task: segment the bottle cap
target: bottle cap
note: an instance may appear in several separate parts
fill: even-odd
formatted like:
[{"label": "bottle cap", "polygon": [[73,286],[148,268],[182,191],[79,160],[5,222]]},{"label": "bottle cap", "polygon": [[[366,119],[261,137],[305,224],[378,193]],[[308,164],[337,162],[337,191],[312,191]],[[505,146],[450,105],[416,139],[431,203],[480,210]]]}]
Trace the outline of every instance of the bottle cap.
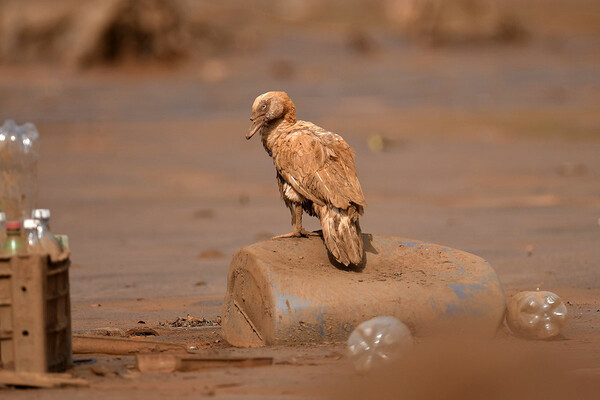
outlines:
[{"label": "bottle cap", "polygon": [[35,219],[26,219],[24,220],[23,221],[23,228],[26,229],[35,229],[37,228],[39,224],[39,220]]},{"label": "bottle cap", "polygon": [[34,209],[32,213],[32,217],[35,219],[44,220],[49,220],[50,218],[50,210],[48,209]]},{"label": "bottle cap", "polygon": [[6,225],[6,229],[9,230],[17,230],[21,229],[21,222],[19,221],[7,221]]}]

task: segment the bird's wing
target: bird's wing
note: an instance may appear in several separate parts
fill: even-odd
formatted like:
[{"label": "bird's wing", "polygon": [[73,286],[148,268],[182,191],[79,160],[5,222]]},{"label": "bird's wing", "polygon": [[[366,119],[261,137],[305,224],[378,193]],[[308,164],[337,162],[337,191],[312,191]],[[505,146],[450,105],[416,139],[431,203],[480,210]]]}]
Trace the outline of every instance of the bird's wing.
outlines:
[{"label": "bird's wing", "polygon": [[299,193],[308,199],[319,205],[330,204],[338,208],[347,209],[352,202],[361,206],[367,205],[358,179],[354,162],[354,154],[349,145],[339,136],[321,129],[311,124],[295,130],[281,139],[277,153],[274,158],[275,166],[282,177]]}]

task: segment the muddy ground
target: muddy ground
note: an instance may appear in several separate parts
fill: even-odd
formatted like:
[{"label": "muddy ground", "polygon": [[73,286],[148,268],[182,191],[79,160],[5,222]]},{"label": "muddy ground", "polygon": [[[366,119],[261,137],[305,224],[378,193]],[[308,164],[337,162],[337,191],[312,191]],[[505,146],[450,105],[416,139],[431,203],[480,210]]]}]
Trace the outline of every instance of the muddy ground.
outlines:
[{"label": "muddy ground", "polygon": [[[549,384],[555,397],[579,387],[582,398],[595,398],[587,391],[600,374],[600,35],[587,26],[568,34],[553,26],[537,31],[527,42],[514,45],[492,44],[434,48],[419,46],[387,30],[369,29],[377,50],[366,54],[349,45],[347,28],[318,24],[310,28],[276,26],[253,53],[227,53],[210,59],[149,66],[131,65],[96,67],[80,71],[54,66],[0,65],[0,118],[36,122],[42,137],[39,205],[52,209],[52,231],[69,235],[72,252],[71,289],[73,330],[108,327],[129,329],[143,324],[158,330],[161,340],[181,342],[208,351],[275,356],[275,366],[245,369],[226,369],[152,376],[132,372],[133,358],[89,357],[80,356],[74,374],[91,380],[89,389],[1,390],[1,398],[153,399],[158,398],[290,398],[323,395],[370,398],[384,388],[390,397],[405,392],[400,382],[410,382],[411,398],[459,397],[481,393],[456,382],[471,376],[488,398],[518,398]],[[361,222],[363,231],[421,239],[461,249],[483,256],[494,266],[509,296],[521,290],[539,288],[557,292],[568,305],[569,319],[563,334],[554,341],[534,342],[517,339],[502,329],[491,353],[476,346],[453,352],[441,350],[434,356],[426,345],[411,359],[412,373],[402,364],[375,378],[353,373],[339,345],[251,350],[232,349],[220,339],[219,328],[168,328],[158,324],[187,315],[212,319],[220,315],[229,261],[236,249],[290,230],[289,214],[279,198],[272,163],[257,140],[245,141],[252,100],[267,90],[286,90],[296,103],[298,116],[342,135],[355,150],[359,176],[369,205]],[[117,376],[96,376],[89,368],[102,363]],[[373,147],[373,136],[384,138],[383,152]],[[431,374],[434,384],[413,378]],[[309,229],[318,229],[317,220],[306,219]],[[538,375],[550,365],[548,378]]]}]

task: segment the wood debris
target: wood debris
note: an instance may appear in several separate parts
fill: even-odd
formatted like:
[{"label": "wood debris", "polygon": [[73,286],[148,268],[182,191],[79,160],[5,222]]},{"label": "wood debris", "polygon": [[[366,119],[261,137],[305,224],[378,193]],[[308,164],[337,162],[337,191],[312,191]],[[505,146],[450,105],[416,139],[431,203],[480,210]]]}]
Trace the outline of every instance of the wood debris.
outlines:
[{"label": "wood debris", "polygon": [[139,339],[132,339],[108,337],[90,337],[74,335],[72,339],[73,351],[74,354],[98,354],[121,355],[130,355],[145,352],[153,352],[178,351],[183,352],[187,351],[186,347],[182,345],[174,343],[152,341]]},{"label": "wood debris", "polygon": [[68,386],[86,387],[90,385],[85,379],[75,378],[71,375],[66,373],[43,373],[21,372],[16,372],[8,370],[0,370],[0,385],[12,386],[29,387],[48,388]]},{"label": "wood debris", "polygon": [[195,371],[210,368],[235,367],[242,368],[271,365],[273,364],[273,357],[246,357],[216,356],[169,354],[138,354],[136,357],[136,366],[139,371],[145,373],[170,373],[178,371]]}]

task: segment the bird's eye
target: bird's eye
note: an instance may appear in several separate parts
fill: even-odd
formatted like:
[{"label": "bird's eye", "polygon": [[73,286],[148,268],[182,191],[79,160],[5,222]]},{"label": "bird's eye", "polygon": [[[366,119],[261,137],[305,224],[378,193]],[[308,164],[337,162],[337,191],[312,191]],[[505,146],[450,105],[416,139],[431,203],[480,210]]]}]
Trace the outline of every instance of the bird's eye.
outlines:
[{"label": "bird's eye", "polygon": [[267,108],[266,104],[263,104],[261,108],[264,110]]}]

